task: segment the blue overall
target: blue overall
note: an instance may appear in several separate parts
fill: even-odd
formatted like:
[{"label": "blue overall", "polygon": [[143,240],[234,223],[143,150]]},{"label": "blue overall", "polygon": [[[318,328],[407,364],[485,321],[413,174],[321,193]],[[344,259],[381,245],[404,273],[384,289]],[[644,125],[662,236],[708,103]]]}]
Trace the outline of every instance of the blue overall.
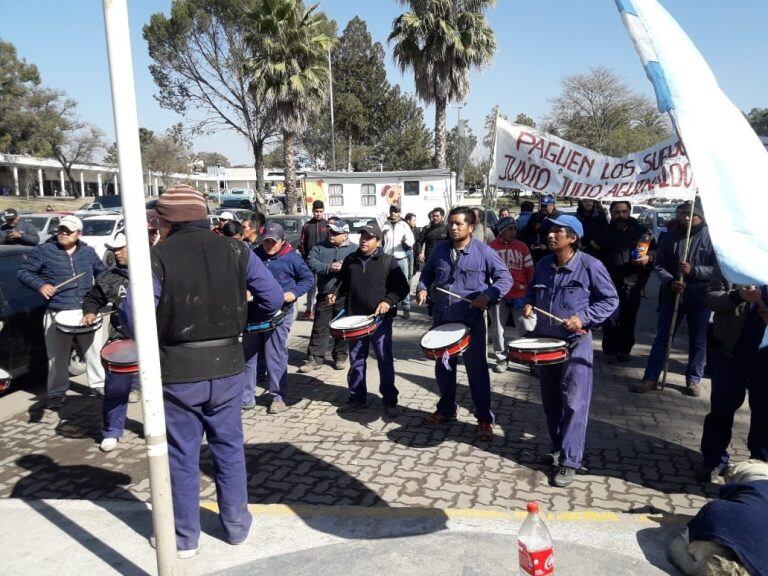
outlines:
[{"label": "blue overall", "polygon": [[137,374],[131,374],[113,373],[106,369],[105,388],[105,393],[102,404],[103,427],[102,438],[119,438],[123,435],[127,412],[127,408],[130,391],[136,387],[137,381]]},{"label": "blue overall", "polygon": [[[464,323],[471,331],[471,342],[462,355],[467,372],[474,408],[474,414],[478,421],[493,422],[495,418],[491,410],[491,392],[486,351],[486,319],[480,310],[470,308],[469,303],[435,289],[439,287],[471,300],[482,294],[488,296],[490,305],[498,302],[502,296],[508,293],[513,283],[510,273],[496,251],[479,241],[471,240],[464,249],[455,251],[450,240],[439,244],[433,250],[421,274],[418,290],[429,290],[433,300],[432,314],[435,326],[447,323]],[[440,395],[436,412],[451,417],[456,415],[456,379],[457,357],[448,359],[449,371],[441,358],[435,362],[435,375]]]},{"label": "blue overall", "polygon": [[350,398],[356,401],[365,401],[367,394],[366,376],[367,360],[370,345],[372,346],[376,355],[380,379],[379,390],[384,405],[397,405],[399,392],[395,385],[395,379],[394,364],[392,352],[392,317],[384,317],[379,326],[371,335],[349,341],[349,349],[350,367],[347,378]]},{"label": "blue overall", "polygon": [[551,253],[537,264],[526,298],[527,303],[563,319],[575,315],[579,317],[588,334],[580,336],[568,331],[558,321],[539,315],[532,336],[554,338],[566,341],[570,348],[570,358],[566,362],[538,367],[542,402],[553,451],[560,451],[560,465],[579,469],[582,463],[593,381],[593,361],[592,338],[588,328],[603,323],[617,309],[619,300],[613,283],[602,262],[578,250],[566,264],[558,268]]},{"label": "blue overall", "polygon": [[749,392],[750,422],[747,444],[751,458],[768,461],[768,348],[758,350],[766,326],[757,313],[754,305],[747,305],[752,308],[747,312],[745,324],[732,356],[728,356],[715,347],[712,351],[710,358],[711,382],[711,409],[704,421],[701,449],[705,464],[712,467],[725,467],[730,459],[727,450],[731,440],[734,417]]}]

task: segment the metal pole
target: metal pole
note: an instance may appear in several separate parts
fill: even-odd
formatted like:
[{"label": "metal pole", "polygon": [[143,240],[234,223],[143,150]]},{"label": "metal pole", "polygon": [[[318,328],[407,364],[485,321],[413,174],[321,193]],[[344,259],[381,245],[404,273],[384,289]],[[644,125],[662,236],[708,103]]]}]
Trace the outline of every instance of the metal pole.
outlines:
[{"label": "metal pole", "polygon": [[130,259],[130,289],[133,302],[133,321],[139,359],[144,430],[149,466],[153,527],[155,536],[158,573],[162,576],[175,575],[176,547],[164,409],[155,315],[147,311],[154,311],[153,283],[146,229],[146,217],[142,187],[142,168],[128,18],[127,0],[103,0],[103,6],[109,62],[112,98],[118,150],[120,176],[122,183],[126,233]]},{"label": "metal pole", "polygon": [[[676,293],[675,298],[672,318],[671,321],[670,332],[666,349],[663,373],[660,388],[664,390],[668,371],[668,367],[671,349],[677,324],[677,315],[682,294]],[[685,245],[684,250],[683,262],[687,262],[689,253],[691,232],[695,206],[696,196],[694,196],[689,213],[689,220],[687,228]],[[678,277],[679,282],[683,282],[684,276],[681,271]]]},{"label": "metal pole", "polygon": [[329,85],[330,112],[331,122],[331,144],[332,162],[331,167],[332,171],[336,171],[336,161],[335,138],[334,104],[333,95],[333,78],[332,71],[331,52],[329,48],[328,53]]}]

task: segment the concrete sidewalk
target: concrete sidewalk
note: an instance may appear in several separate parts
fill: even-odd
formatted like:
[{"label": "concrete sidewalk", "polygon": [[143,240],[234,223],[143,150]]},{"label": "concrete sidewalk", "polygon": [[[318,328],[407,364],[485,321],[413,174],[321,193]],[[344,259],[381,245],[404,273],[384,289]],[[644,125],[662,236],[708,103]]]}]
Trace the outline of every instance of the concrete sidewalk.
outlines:
[{"label": "concrete sidewalk", "polygon": [[[252,505],[254,523],[248,541],[236,547],[224,543],[214,504],[202,506],[203,532],[197,557],[178,562],[179,574],[276,575],[414,575],[474,575],[515,574],[517,569],[516,535],[526,513],[476,509],[430,509],[386,507],[338,507],[295,505]],[[3,526],[3,571],[4,575],[55,574],[59,576],[91,574],[113,574],[136,575],[156,573],[155,554],[147,540],[151,530],[151,516],[145,504],[108,501],[6,499],[0,502],[0,515]],[[637,576],[677,573],[663,557],[667,542],[682,525],[685,518],[620,514],[587,510],[547,515],[546,520],[555,540],[556,575],[632,574]]]}]

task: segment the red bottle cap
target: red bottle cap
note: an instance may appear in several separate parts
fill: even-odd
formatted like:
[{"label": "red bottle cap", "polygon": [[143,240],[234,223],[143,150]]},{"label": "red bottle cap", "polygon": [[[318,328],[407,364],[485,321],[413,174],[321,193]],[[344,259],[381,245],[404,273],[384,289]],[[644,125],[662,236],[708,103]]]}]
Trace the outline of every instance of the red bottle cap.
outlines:
[{"label": "red bottle cap", "polygon": [[537,502],[529,502],[527,505],[527,509],[528,513],[531,513],[538,514],[539,510],[539,507]]}]

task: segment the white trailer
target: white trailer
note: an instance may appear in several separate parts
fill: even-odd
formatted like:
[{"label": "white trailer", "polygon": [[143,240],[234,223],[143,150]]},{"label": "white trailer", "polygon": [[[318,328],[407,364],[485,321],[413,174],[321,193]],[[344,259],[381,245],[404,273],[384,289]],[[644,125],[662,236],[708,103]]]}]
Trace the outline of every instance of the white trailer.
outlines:
[{"label": "white trailer", "polygon": [[447,211],[459,202],[455,186],[455,174],[448,169],[431,169],[425,170],[381,172],[306,172],[301,182],[303,198],[307,208],[306,212],[311,214],[311,205],[314,200],[323,200],[327,215],[348,215],[376,217],[380,220],[388,216],[390,205],[397,204],[401,206],[403,218],[409,211],[416,215],[418,225],[422,226],[428,223],[428,214],[434,207],[441,207]]}]

